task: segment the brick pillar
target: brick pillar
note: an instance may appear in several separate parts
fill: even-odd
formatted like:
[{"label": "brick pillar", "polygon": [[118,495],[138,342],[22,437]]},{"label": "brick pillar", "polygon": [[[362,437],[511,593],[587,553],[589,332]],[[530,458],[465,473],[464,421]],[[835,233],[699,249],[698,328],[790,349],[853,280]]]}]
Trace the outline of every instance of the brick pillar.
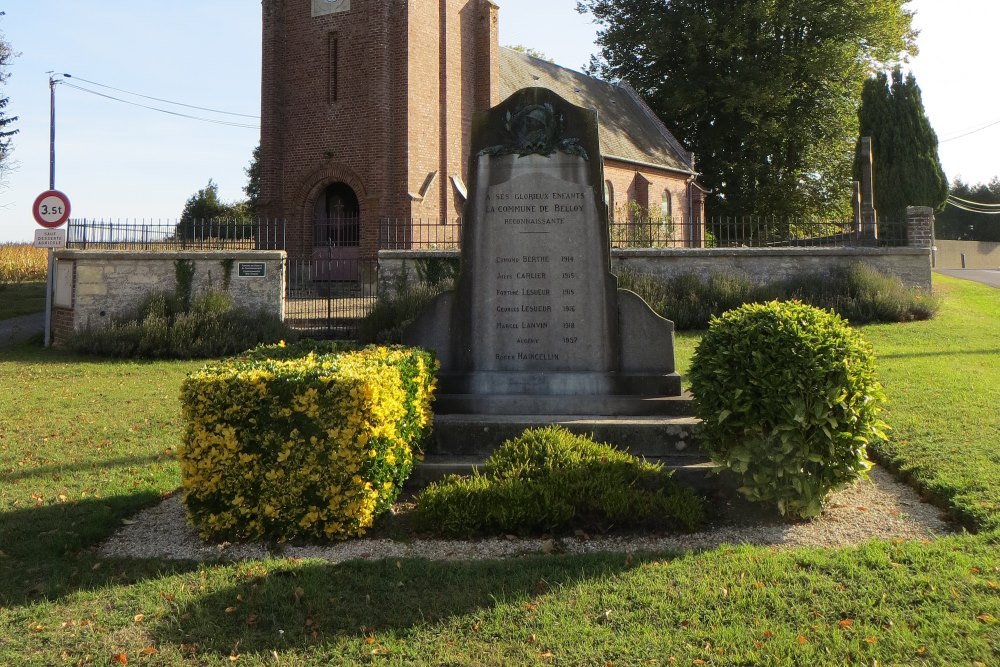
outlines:
[{"label": "brick pillar", "polygon": [[923,248],[932,249],[934,244],[934,218],[933,209],[929,207],[912,206],[906,208],[907,218],[907,247]]}]

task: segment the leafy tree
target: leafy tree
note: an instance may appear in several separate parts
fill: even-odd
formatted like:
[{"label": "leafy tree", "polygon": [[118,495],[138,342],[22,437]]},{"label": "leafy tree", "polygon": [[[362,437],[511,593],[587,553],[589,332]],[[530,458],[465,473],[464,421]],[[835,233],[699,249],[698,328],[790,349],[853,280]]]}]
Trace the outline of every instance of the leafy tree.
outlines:
[{"label": "leafy tree", "polygon": [[[887,73],[881,72],[866,81],[863,88],[859,113],[860,135],[873,137],[873,172],[875,207],[883,219],[903,220],[906,206],[928,206],[939,211],[943,208],[948,194],[948,184],[940,163],[937,137],[925,114],[920,90],[913,75],[909,74],[904,78],[900,68],[896,66],[891,75],[891,85]],[[860,179],[860,152],[855,160],[855,177]]]},{"label": "leafy tree", "polygon": [[[4,34],[0,31],[0,183],[2,183],[5,173],[11,166],[10,158],[11,148],[11,137],[19,131],[11,126],[19,118],[15,116],[7,116],[6,108],[10,99],[2,94],[2,89],[10,75],[8,67],[13,58],[18,55],[12,49]],[[4,16],[4,12],[0,12],[0,17]]]},{"label": "leafy tree", "polygon": [[214,238],[230,238],[237,234],[244,237],[247,233],[244,229],[251,213],[246,202],[225,203],[220,200],[218,194],[218,186],[211,178],[205,187],[199,190],[186,201],[177,229],[179,237],[187,239],[216,237]]},{"label": "leafy tree", "polygon": [[[964,210],[975,206],[959,208],[950,204],[937,216],[935,224],[935,236],[941,239],[968,240],[1000,242],[1000,215],[995,215]],[[950,195],[966,201],[987,204],[1000,205],[1000,177],[995,177],[988,183],[982,183],[975,185],[966,184],[960,179],[955,179],[950,188]]]},{"label": "leafy tree", "polygon": [[853,144],[857,135],[857,101],[869,72],[894,64],[915,48],[911,13],[903,8],[907,0],[722,0],[578,0],[578,10],[591,12],[601,27],[598,37],[602,57],[592,59],[590,70],[609,79],[624,78],[698,157],[701,180],[713,190],[706,204],[711,215],[771,214],[791,217],[848,216]]},{"label": "leafy tree", "polygon": [[261,175],[260,152],[260,144],[253,149],[250,165],[244,171],[248,178],[247,184],[242,188],[247,197],[246,206],[250,214],[257,214],[261,203]]}]

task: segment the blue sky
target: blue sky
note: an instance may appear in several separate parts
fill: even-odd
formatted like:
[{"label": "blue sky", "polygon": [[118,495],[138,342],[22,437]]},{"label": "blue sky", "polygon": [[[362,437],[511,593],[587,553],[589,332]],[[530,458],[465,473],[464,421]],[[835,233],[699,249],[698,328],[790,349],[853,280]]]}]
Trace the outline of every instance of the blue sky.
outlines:
[{"label": "blue sky", "polygon": [[[0,192],[0,242],[30,240],[36,227],[30,211],[34,197],[48,187],[49,94],[46,71],[52,70],[138,93],[199,106],[252,115],[259,114],[260,79],[260,3],[252,0],[230,0],[151,2],[144,0],[0,0],[0,27],[20,57],[14,61],[4,95],[10,96],[9,113],[20,116],[13,157],[18,164]],[[74,217],[176,219],[188,197],[212,178],[218,183],[223,200],[242,198],[243,171],[259,138],[257,130],[198,122],[125,105],[60,85],[57,89],[57,187],[70,195]],[[942,140],[1000,120],[1000,93],[995,84],[996,28],[1000,23],[1000,3],[995,0],[913,0],[921,50],[913,65],[930,119]],[[594,50],[595,26],[574,11],[576,0],[501,0],[501,44],[523,44],[540,50],[563,65],[580,70]],[[960,175],[969,182],[985,181],[1000,174],[1000,129],[999,125],[941,145],[941,157],[949,178]],[[183,113],[251,124],[256,120],[171,107]],[[81,85],[119,97],[129,96],[77,81]],[[130,97],[134,102],[163,107],[161,103]]]}]

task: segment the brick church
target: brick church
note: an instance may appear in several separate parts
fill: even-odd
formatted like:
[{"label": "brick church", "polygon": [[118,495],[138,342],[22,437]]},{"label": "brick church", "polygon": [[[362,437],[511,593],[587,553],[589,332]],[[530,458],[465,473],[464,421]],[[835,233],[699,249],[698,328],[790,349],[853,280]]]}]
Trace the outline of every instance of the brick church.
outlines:
[{"label": "brick church", "polygon": [[694,159],[632,89],[623,83],[609,83],[498,45],[498,6],[490,0],[263,0],[261,183],[262,214],[287,221],[286,248],[292,257],[341,259],[372,258],[379,247],[399,247],[455,238],[465,199],[472,113],[493,107],[521,87],[547,87],[578,106],[597,109],[604,166],[605,194],[612,216],[629,216],[641,207],[655,216],[671,217],[679,245],[697,244],[702,236],[703,191],[698,184]]}]

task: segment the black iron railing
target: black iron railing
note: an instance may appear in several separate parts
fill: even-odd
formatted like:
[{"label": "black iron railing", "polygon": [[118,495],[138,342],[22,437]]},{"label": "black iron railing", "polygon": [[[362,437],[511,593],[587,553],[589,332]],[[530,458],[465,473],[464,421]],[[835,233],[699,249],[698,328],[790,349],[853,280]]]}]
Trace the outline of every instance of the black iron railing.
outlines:
[{"label": "black iron railing", "polygon": [[69,221],[67,228],[67,247],[74,249],[91,249],[139,251],[215,250],[222,249],[255,250],[269,250],[285,248],[285,223],[279,220],[259,219],[230,220],[214,219],[171,222],[136,220],[73,219]]}]

